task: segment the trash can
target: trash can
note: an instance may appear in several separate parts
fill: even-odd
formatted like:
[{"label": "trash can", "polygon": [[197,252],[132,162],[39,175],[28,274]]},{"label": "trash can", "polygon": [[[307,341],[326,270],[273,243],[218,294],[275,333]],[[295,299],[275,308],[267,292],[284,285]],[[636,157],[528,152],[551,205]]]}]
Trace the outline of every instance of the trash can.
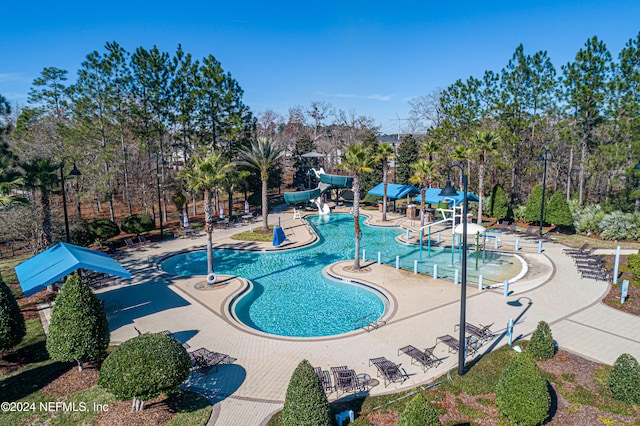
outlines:
[{"label": "trash can", "polygon": [[381,214],[383,211],[383,201],[378,201],[378,209]]},{"label": "trash can", "polygon": [[416,218],[416,205],[412,204],[408,204],[407,207],[406,212],[407,218],[414,219]]},{"label": "trash can", "polygon": [[425,219],[427,222],[431,222],[435,220],[435,209],[433,208],[426,208],[425,211]]}]

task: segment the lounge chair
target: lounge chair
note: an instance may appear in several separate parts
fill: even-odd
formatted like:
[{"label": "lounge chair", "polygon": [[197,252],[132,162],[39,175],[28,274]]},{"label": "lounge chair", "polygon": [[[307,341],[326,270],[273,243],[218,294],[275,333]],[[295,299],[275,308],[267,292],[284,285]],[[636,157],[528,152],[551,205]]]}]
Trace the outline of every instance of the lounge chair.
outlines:
[{"label": "lounge chair", "polygon": [[333,391],[333,387],[331,383],[331,378],[329,373],[327,370],[323,370],[322,371],[320,367],[315,367],[314,370],[320,381],[324,390],[326,393],[330,393]]},{"label": "lounge chair", "polygon": [[402,348],[400,348],[398,354],[403,353],[411,357],[412,359],[411,364],[419,364],[422,368],[425,373],[429,368],[434,367],[442,363],[442,360],[433,355],[433,350],[437,347],[427,348],[424,352],[411,345],[409,345]]},{"label": "lounge chair", "polygon": [[402,382],[406,379],[405,374],[402,373],[400,369],[400,364],[396,364],[388,360],[384,357],[380,357],[378,358],[374,358],[369,360],[369,365],[375,365],[377,369],[378,373],[378,377],[382,377],[386,388],[389,383],[398,381]]},{"label": "lounge chair", "polygon": [[147,240],[144,236],[140,235],[139,234],[138,239],[140,244],[143,245],[151,244],[151,241]]},{"label": "lounge chair", "polygon": [[569,248],[563,249],[563,253],[567,254],[580,253],[584,252],[585,251],[589,248],[589,244],[588,243],[584,243],[582,247],[575,249],[577,248]]},{"label": "lounge chair", "polygon": [[[449,347],[449,352],[456,353],[460,350],[460,344],[459,340],[449,335],[445,335],[437,338],[437,340],[443,343]],[[475,338],[466,339],[466,355],[473,355],[477,351],[479,344],[479,340]]]},{"label": "lounge chair", "polygon": [[[483,342],[492,339],[494,336],[490,329],[493,323],[486,326],[481,325],[479,326],[466,322],[465,325],[465,330],[472,336],[476,338],[481,342]],[[453,330],[459,330],[459,324],[457,324]]]},{"label": "lounge chair", "polygon": [[135,249],[137,248],[135,244],[132,239],[128,238],[124,240],[124,241],[127,247],[131,249]]},{"label": "lounge chair", "polygon": [[224,354],[212,351],[205,348],[201,348],[189,353],[192,363],[195,368],[204,369],[208,369],[215,366],[216,372],[219,364],[226,364],[230,363],[231,359],[229,355]]},{"label": "lounge chair", "polygon": [[334,378],[335,388],[337,392],[341,390],[345,393],[350,392],[357,392],[361,388],[354,370],[349,369],[345,366],[341,366],[339,367],[331,367],[331,372]]}]

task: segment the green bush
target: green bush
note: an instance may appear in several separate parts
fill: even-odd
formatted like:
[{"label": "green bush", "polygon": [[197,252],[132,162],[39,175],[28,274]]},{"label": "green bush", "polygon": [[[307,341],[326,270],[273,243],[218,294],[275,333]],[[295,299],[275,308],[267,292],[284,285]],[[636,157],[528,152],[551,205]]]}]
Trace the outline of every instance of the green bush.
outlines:
[{"label": "green bush", "polygon": [[110,220],[106,219],[99,219],[92,222],[90,222],[88,226],[90,231],[93,233],[100,242],[102,244],[112,237],[119,236],[120,230],[116,223]]},{"label": "green bush", "polygon": [[622,354],[615,361],[609,380],[609,387],[615,399],[628,404],[640,404],[640,366],[635,358],[629,354]]},{"label": "green bush", "polygon": [[537,425],[543,423],[548,416],[551,404],[551,400],[546,381],[532,357],[527,353],[520,353],[511,359],[503,371],[499,379],[496,391],[496,404],[500,413],[515,423],[521,425]]},{"label": "green bush", "polygon": [[0,280],[0,352],[8,350],[12,348],[22,341],[26,333],[26,328],[24,318],[13,294],[8,286],[4,282]]},{"label": "green bush", "polygon": [[505,191],[501,185],[496,184],[491,191],[491,195],[489,203],[489,213],[491,217],[495,217],[499,220],[505,219],[509,217],[509,201]]},{"label": "green bush", "polygon": [[581,206],[577,200],[571,200],[569,204],[574,220],[574,226],[577,232],[588,234],[600,234],[601,230],[600,224],[605,215],[605,213],[600,205],[587,205]]},{"label": "green bush", "polygon": [[52,359],[62,361],[75,361],[81,371],[83,362],[96,360],[103,356],[108,346],[110,339],[110,333],[107,318],[101,303],[86,284],[76,275],[71,275],[62,287],[53,307],[46,345],[47,351]]},{"label": "green bush", "polygon": [[627,262],[629,267],[634,275],[636,279],[640,278],[640,254],[630,254],[627,258]]},{"label": "green bush", "polygon": [[382,200],[383,197],[374,195],[372,194],[366,194],[362,201],[364,204],[372,206],[377,206],[379,201],[383,201]]},{"label": "green bush", "polygon": [[615,211],[603,217],[599,225],[601,229],[600,236],[606,240],[619,240],[634,239],[637,237],[638,233],[633,214],[626,214],[619,211]]},{"label": "green bush", "polygon": [[161,393],[175,389],[187,378],[191,365],[189,356],[181,344],[166,336],[158,334],[144,334],[126,341],[119,346],[106,358],[101,367],[99,374],[98,385],[110,392],[120,399],[134,399],[134,406],[138,407],[137,401],[154,398]]},{"label": "green bush", "polygon": [[325,425],[332,425],[331,421],[329,408],[329,404],[319,379],[315,373],[312,367],[307,360],[303,360],[296,368],[293,373],[287,389],[282,418],[283,424],[289,426],[310,425],[308,426]]},{"label": "green bush", "polygon": [[124,219],[121,224],[121,228],[124,232],[138,236],[144,232],[148,232],[155,229],[155,224],[153,220],[149,216],[141,214],[134,214]]},{"label": "green bush", "polygon": [[526,208],[524,213],[524,217],[525,221],[530,222],[539,222],[540,218],[541,209],[542,191],[542,185],[535,185],[532,189],[530,196],[526,204]]},{"label": "green bush", "polygon": [[547,207],[545,207],[545,222],[548,223],[563,227],[568,227],[573,225],[573,217],[569,205],[563,192],[559,190],[553,192],[549,200]]},{"label": "green bush", "polygon": [[534,359],[541,360],[549,359],[554,356],[555,348],[551,330],[549,325],[544,321],[540,321],[537,326],[536,330],[535,330],[527,347],[527,352],[529,352]]},{"label": "green bush", "polygon": [[71,227],[70,231],[71,243],[77,245],[87,247],[91,245],[96,239],[96,235],[90,230],[88,225],[85,221],[80,223],[78,223]]},{"label": "green bush", "polygon": [[418,393],[408,404],[400,416],[397,426],[432,426],[441,425],[437,411],[422,394]]}]

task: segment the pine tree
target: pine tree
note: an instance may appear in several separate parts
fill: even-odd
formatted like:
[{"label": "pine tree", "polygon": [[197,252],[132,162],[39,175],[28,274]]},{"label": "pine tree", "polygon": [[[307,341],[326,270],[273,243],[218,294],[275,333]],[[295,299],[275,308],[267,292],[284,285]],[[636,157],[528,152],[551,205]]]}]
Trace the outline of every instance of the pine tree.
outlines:
[{"label": "pine tree", "polygon": [[61,289],[52,311],[49,333],[46,344],[47,351],[52,359],[62,361],[76,361],[81,372],[83,362],[96,360],[104,354],[110,341],[110,333],[106,315],[100,302],[86,284],[76,275],[71,275]]}]

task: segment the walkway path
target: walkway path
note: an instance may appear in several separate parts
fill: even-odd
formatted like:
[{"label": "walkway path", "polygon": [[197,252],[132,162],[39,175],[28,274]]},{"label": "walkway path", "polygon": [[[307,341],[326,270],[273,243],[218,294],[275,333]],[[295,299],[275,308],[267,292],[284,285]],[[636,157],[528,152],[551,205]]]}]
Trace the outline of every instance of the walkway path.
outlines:
[{"label": "walkway path", "polygon": [[[233,294],[246,286],[245,280],[235,279],[222,289],[207,291],[196,290],[193,285],[202,278],[174,278],[156,269],[148,260],[184,250],[204,247],[205,237],[192,240],[178,239],[133,252],[122,262],[134,275],[131,284],[103,290],[98,296],[104,300],[112,331],[112,341],[121,342],[138,334],[133,326],[145,333],[169,329],[194,349],[204,347],[231,355],[236,361],[208,374],[193,373],[188,386],[206,394],[215,403],[210,425],[263,425],[274,412],[281,409],[291,373],[302,359],[308,359],[312,365],[327,369],[332,366],[344,365],[376,378],[376,369],[368,365],[368,359],[381,356],[402,364],[410,378],[401,384],[377,385],[368,390],[371,395],[395,392],[429,382],[455,366],[458,357],[447,352],[444,345],[437,345],[436,354],[445,360],[440,366],[425,373],[405,356],[398,356],[398,348],[410,344],[422,349],[434,345],[438,336],[454,333],[454,325],[459,323],[459,287],[450,282],[399,270],[387,265],[366,264],[367,272],[352,273],[344,269],[352,262],[341,262],[329,266],[333,274],[354,278],[378,287],[390,296],[392,307],[385,317],[386,325],[372,332],[358,331],[339,336],[312,340],[274,337],[243,328],[229,319],[225,308]],[[640,319],[600,304],[609,284],[581,278],[571,260],[558,244],[544,244],[544,253],[537,253],[537,244],[522,242],[520,254],[531,267],[524,279],[510,286],[511,294],[505,299],[502,289],[480,291],[468,287],[467,322],[493,324],[493,329],[503,333],[509,319],[518,319],[514,334],[527,337],[541,319],[549,322],[559,347],[611,365],[619,354],[626,352],[640,359]],[[271,224],[281,218],[293,247],[309,243],[314,237],[299,219],[293,220],[290,212],[270,216]],[[242,229],[215,231],[216,244],[230,244],[229,236]],[[504,235],[501,248],[512,251],[514,238]],[[367,212],[373,224],[382,224],[378,212]],[[507,344],[502,333],[496,345]],[[396,217],[395,221],[410,225],[409,221]]]}]

